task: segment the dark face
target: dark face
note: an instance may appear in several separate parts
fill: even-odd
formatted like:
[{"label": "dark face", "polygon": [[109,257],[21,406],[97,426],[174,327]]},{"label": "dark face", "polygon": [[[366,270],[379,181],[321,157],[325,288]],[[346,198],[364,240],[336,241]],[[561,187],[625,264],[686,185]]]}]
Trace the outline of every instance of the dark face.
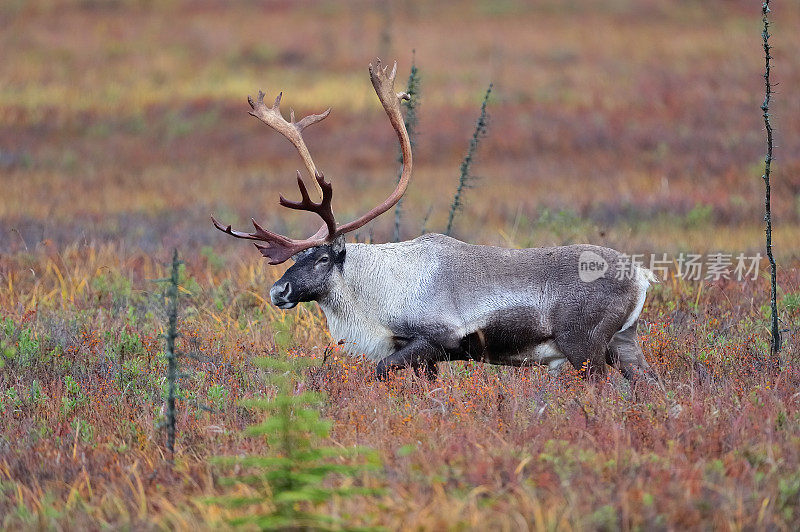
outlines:
[{"label": "dark face", "polygon": [[329,289],[329,279],[334,271],[343,267],[345,256],[344,240],[340,237],[331,244],[315,247],[300,253],[294,257],[295,262],[271,288],[270,295],[272,303],[282,309],[289,309],[294,307],[300,302],[317,300],[327,294]]}]

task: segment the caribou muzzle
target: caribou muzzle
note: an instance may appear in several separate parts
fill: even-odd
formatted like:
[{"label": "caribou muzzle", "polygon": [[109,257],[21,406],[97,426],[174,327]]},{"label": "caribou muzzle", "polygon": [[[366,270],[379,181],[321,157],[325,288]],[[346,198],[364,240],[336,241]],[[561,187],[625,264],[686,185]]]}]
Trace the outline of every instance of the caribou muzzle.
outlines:
[{"label": "caribou muzzle", "polygon": [[292,287],[290,282],[286,281],[279,281],[274,284],[270,290],[270,297],[273,304],[279,308],[284,309],[291,309],[297,305],[298,301],[293,301],[289,298],[292,294]]}]

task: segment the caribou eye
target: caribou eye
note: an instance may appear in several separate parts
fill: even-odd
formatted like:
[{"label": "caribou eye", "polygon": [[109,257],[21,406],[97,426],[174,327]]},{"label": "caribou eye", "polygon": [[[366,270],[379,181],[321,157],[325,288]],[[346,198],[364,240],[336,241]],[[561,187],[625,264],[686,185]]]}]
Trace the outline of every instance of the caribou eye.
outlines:
[{"label": "caribou eye", "polygon": [[327,264],[329,262],[329,258],[327,255],[323,255],[318,259],[317,260],[315,265]]}]

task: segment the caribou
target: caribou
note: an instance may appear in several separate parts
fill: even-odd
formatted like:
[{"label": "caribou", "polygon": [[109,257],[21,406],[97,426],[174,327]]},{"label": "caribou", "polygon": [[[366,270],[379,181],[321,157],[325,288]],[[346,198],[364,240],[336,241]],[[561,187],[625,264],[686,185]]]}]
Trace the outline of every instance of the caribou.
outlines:
[{"label": "caribou", "polygon": [[652,272],[613,249],[592,245],[579,245],[518,249],[469,244],[441,234],[428,234],[409,241],[379,244],[347,243],[344,237],[392,208],[405,193],[412,175],[413,155],[399,102],[409,96],[394,89],[397,64],[390,70],[379,61],[368,68],[372,85],[400,143],[404,163],[396,188],[384,201],[351,222],[339,226],[332,210],[333,185],[317,170],[302,136],[303,130],[327,117],[330,110],[295,121],[293,110],[288,122],[280,112],[281,92],[269,108],[260,90],[257,99],[248,98],[251,114],[287,138],[298,151],[321,196],[321,201],[313,201],[299,170],[296,177],[301,200],[292,201],[280,196],[279,204],[285,208],[316,213],[324,223],[312,237],[297,240],[267,230],[253,219],[254,233],[236,231],[211,217],[216,228],[231,236],[256,241],[255,247],[275,266],[291,259],[295,262],[270,289],[271,302],[280,309],[291,309],[301,302],[316,301],[326,317],[329,333],[351,354],[362,355],[377,363],[376,376],[382,380],[395,370],[408,367],[434,380],[439,361],[469,360],[512,366],[545,365],[554,373],[567,362],[591,377],[606,376],[608,366],[617,367],[627,379],[655,378],[637,341],[637,326],[649,285],[657,280]]}]

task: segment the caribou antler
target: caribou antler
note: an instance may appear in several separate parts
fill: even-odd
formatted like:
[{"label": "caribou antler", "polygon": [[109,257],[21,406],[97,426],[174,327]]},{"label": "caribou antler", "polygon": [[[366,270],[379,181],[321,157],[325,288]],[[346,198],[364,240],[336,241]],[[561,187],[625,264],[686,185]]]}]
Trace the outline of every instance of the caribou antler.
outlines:
[{"label": "caribou antler", "polygon": [[248,96],[248,102],[253,110],[248,113],[257,118],[278,132],[286,138],[295,146],[303,161],[310,176],[315,177],[318,172],[309,151],[306,146],[302,136],[302,131],[307,127],[323,120],[330,114],[330,108],[320,114],[309,115],[295,123],[294,111],[290,108],[290,121],[286,121],[280,112],[281,92],[277,96],[272,107],[268,107],[264,102],[265,93],[259,91],[257,100],[253,101],[252,97]]},{"label": "caribou antler", "polygon": [[374,69],[371,62],[369,66],[370,79],[377,95],[382,104],[399,139],[403,158],[403,169],[396,188],[385,201],[372,209],[362,216],[338,228],[339,235],[356,230],[390,209],[399,201],[406,191],[411,175],[413,162],[412,157],[411,144],[400,109],[400,101],[410,99],[409,95],[404,92],[394,93],[394,84],[397,68],[397,62],[393,66],[390,73],[387,66],[383,67],[378,58]]},{"label": "caribou antler", "polygon": [[253,220],[256,232],[248,233],[232,230],[231,226],[221,224],[212,216],[213,224],[220,230],[234,237],[265,242],[266,245],[255,244],[261,253],[270,260],[270,264],[280,264],[301,251],[333,241],[336,237],[357,229],[388,210],[398,202],[405,192],[411,176],[412,166],[411,144],[402,116],[399,103],[401,99],[408,99],[407,93],[394,93],[394,81],[396,74],[396,62],[390,72],[378,59],[375,67],[369,65],[370,77],[374,88],[400,140],[403,157],[403,170],[397,187],[386,200],[357,219],[337,228],[331,205],[332,195],[332,186],[316,168],[302,137],[303,129],[326,118],[330,109],[321,114],[310,115],[295,123],[293,110],[288,123],[281,114],[279,108],[282,92],[278,95],[272,107],[267,107],[263,100],[265,95],[260,90],[256,102],[248,96],[248,101],[253,110],[250,114],[256,117],[283,135],[294,144],[320,191],[322,198],[318,203],[311,200],[299,170],[296,177],[302,200],[295,202],[280,196],[280,205],[291,209],[312,212],[320,216],[325,223],[314,236],[301,240],[295,240],[264,229]]},{"label": "caribou antler", "polygon": [[256,248],[267,258],[270,259],[270,264],[274,265],[281,264],[296,254],[307,249],[326,243],[326,228],[324,224],[317,233],[308,239],[300,240],[295,240],[264,229],[253,218],[251,220],[256,230],[254,233],[249,233],[232,230],[231,225],[224,226],[212,216],[212,221],[217,229],[237,238],[261,241],[266,242],[266,245],[255,244]]},{"label": "caribou antler", "polygon": [[298,210],[302,210],[318,214],[323,220],[327,229],[328,235],[335,235],[337,232],[336,224],[334,215],[332,211],[331,202],[333,193],[331,183],[326,181],[321,173],[316,173],[315,178],[316,182],[322,193],[322,200],[318,203],[311,200],[308,193],[299,171],[297,173],[297,181],[301,196],[301,201],[297,202],[288,200],[281,195],[279,200],[279,204],[287,208]]}]

